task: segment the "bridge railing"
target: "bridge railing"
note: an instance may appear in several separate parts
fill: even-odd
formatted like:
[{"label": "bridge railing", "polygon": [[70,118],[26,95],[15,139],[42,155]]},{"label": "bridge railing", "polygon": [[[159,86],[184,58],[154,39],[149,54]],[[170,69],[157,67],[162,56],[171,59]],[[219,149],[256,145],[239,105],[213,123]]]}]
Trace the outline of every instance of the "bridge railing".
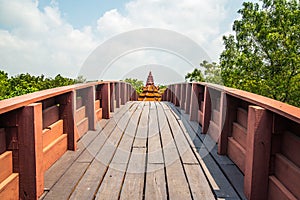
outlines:
[{"label": "bridge railing", "polygon": [[207,83],[183,83],[177,84],[169,85],[163,96],[163,100],[172,102],[174,105],[178,106],[190,115],[191,120],[198,121],[202,128],[202,134],[208,134],[218,144],[218,153],[222,155],[227,155],[238,167],[244,175],[244,190],[245,196],[249,199],[300,199],[300,191],[298,188],[300,184],[300,108],[295,107],[272,99],[251,93],[235,89]]},{"label": "bridge railing", "polygon": [[122,82],[90,82],[92,83],[81,84],[51,89],[37,92],[1,101],[0,104],[0,199],[37,199],[44,191],[44,174],[46,170],[68,150],[76,150],[77,141],[89,130],[95,130],[97,121],[103,118],[109,118],[115,107],[119,107],[130,100],[136,100],[137,96],[135,91],[129,84]]}]

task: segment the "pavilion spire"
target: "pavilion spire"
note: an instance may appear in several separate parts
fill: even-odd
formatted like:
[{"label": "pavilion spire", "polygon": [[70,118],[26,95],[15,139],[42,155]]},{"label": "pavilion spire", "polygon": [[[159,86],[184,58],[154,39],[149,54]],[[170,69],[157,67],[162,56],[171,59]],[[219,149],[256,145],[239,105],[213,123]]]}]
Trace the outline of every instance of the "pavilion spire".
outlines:
[{"label": "pavilion spire", "polygon": [[150,85],[154,85],[154,81],[151,71],[150,71],[148,76],[147,79],[146,86]]}]

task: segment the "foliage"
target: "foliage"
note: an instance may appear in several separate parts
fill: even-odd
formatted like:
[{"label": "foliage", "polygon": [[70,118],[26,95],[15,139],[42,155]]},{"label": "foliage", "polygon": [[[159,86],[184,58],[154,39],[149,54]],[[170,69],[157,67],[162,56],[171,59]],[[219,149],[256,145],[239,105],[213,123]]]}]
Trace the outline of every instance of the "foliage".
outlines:
[{"label": "foliage", "polygon": [[201,82],[205,81],[206,82],[218,84],[222,85],[223,82],[222,82],[220,65],[214,62],[210,63],[208,61],[204,60],[200,65],[203,69],[204,67],[204,75],[203,75],[201,70],[197,68],[196,67],[192,73],[188,73],[185,77],[186,80],[190,82]]},{"label": "foliage", "polygon": [[159,90],[157,91],[161,94],[163,94],[165,91],[167,87],[166,85],[158,85]]},{"label": "foliage", "polygon": [[243,3],[243,8],[237,12],[241,15],[241,19],[235,21],[233,27],[234,35],[223,37],[225,48],[221,55],[220,60],[222,78],[226,86],[237,88],[259,94],[294,105],[300,106],[300,5],[298,0],[262,0],[262,4],[254,3]]},{"label": "foliage", "polygon": [[132,87],[136,90],[137,94],[139,94],[143,91],[143,87],[144,85],[143,81],[136,79],[130,78],[126,78],[124,81],[132,85]]},{"label": "foliage", "polygon": [[222,85],[223,83],[221,75],[221,70],[220,65],[214,62],[210,63],[208,61],[204,60],[201,64],[200,62],[200,66],[205,68],[204,74],[205,76],[205,82],[207,82]]},{"label": "foliage", "polygon": [[187,73],[185,77],[185,80],[191,82],[204,82],[205,79],[204,78],[202,73],[200,69],[196,68],[190,73]]},{"label": "foliage", "polygon": [[50,78],[45,78],[44,75],[38,76],[34,76],[27,73],[25,74],[21,74],[8,78],[8,74],[5,72],[0,70],[0,100],[10,98],[15,96],[19,96],[25,94],[37,91],[53,88],[63,86],[70,85],[81,82],[84,80],[82,76],[80,79],[73,79],[62,77],[59,73],[54,79]]}]

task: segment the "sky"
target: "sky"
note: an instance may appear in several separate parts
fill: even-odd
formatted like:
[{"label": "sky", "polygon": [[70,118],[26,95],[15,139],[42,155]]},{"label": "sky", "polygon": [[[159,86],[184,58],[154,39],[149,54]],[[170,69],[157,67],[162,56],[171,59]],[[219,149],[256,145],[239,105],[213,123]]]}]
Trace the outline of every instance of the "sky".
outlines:
[{"label": "sky", "polygon": [[[184,81],[184,75],[195,67],[199,67],[199,63],[205,59],[218,62],[219,56],[223,49],[222,37],[231,33],[234,20],[239,18],[237,12],[242,6],[242,0],[114,0],[4,0],[0,0],[0,70],[4,70],[11,76],[22,73],[29,73],[35,75],[44,75],[52,77],[58,74],[68,77],[75,78],[79,75],[86,75],[87,80],[119,80],[130,77],[145,80],[149,71],[153,71],[154,80],[161,84]],[[205,56],[199,56],[198,60],[191,60],[185,52],[192,52],[200,54],[198,47],[203,49]],[[94,67],[86,66],[92,61]],[[120,37],[122,42],[116,43]],[[156,44],[151,46],[150,41]],[[104,63],[103,58],[107,58]]]}]

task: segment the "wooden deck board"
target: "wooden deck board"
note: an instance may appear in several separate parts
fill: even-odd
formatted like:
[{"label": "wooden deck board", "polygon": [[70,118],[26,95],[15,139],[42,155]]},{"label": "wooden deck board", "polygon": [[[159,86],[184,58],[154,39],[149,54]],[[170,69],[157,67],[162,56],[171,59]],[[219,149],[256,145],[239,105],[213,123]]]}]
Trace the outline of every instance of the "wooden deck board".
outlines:
[{"label": "wooden deck board", "polygon": [[[198,134],[198,127],[187,119],[185,114],[171,104],[164,102],[129,102],[116,111],[110,120],[100,120],[97,131],[90,131],[81,138],[78,145],[79,149],[75,152],[69,151],[46,172],[45,179],[46,190],[42,198],[47,199],[164,199],[210,199],[221,198],[240,199],[219,166],[230,164],[230,160],[214,157],[209,151]],[[216,163],[216,159],[224,162],[220,164]]]}]

